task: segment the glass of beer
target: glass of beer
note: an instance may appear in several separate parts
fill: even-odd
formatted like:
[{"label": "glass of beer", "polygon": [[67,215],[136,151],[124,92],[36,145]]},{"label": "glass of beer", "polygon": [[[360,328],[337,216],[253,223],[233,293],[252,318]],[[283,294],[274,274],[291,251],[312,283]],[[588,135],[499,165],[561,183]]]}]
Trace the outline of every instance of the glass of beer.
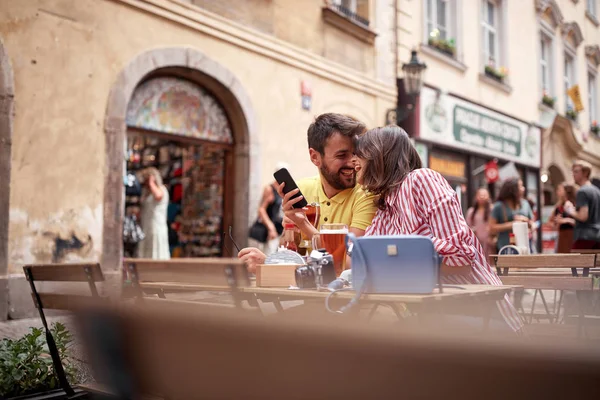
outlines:
[{"label": "glass of beer", "polygon": [[313,239],[314,245],[319,244],[319,246],[314,248],[324,248],[333,257],[335,273],[338,278],[344,269],[345,271],[346,259],[346,250],[345,239],[348,232],[348,227],[344,224],[322,224],[318,235],[314,235]]},{"label": "glass of beer", "polygon": [[316,228],[318,223],[320,212],[320,207],[318,203],[312,203],[302,208],[303,212],[304,211],[307,218],[309,222],[310,223]]},{"label": "glass of beer", "polygon": [[[320,205],[317,203],[312,203],[302,208],[310,224],[317,228],[318,223],[320,215]],[[303,235],[303,239],[299,247],[306,253],[311,246],[311,241],[307,239]]]}]

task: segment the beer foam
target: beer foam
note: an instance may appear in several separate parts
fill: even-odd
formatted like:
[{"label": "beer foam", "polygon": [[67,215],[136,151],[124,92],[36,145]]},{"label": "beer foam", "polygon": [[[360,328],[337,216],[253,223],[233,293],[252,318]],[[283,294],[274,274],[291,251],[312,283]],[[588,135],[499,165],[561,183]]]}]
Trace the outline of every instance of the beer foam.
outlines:
[{"label": "beer foam", "polygon": [[345,229],[321,229],[320,232],[322,234],[347,234],[349,230]]}]

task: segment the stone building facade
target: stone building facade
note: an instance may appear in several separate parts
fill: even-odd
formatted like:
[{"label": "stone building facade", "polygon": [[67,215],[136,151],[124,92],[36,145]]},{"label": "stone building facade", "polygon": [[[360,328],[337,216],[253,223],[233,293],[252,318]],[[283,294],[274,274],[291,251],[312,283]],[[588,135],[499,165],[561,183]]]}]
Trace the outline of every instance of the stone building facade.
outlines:
[{"label": "stone building facade", "polygon": [[[141,134],[143,143],[166,143],[160,157],[183,157],[183,173],[165,169],[172,179],[189,179],[202,190],[212,191],[214,212],[220,226],[232,225],[237,239],[244,244],[248,226],[254,220],[262,186],[270,181],[277,161],[288,161],[295,177],[315,174],[306,150],[306,129],[315,115],[325,112],[341,112],[354,115],[371,127],[383,124],[386,110],[394,107],[396,100],[396,1],[321,1],[253,0],[249,1],[165,0],[3,0],[0,9],[0,318],[23,316],[31,307],[29,292],[22,275],[21,265],[32,263],[65,262],[79,260],[98,261],[107,273],[118,271],[123,255],[122,225],[129,199],[124,193],[124,177],[129,166],[147,158],[161,166],[153,154],[132,154],[131,136]],[[204,184],[199,177],[185,174],[201,167],[194,163],[208,153],[216,155],[219,179]],[[213,106],[202,111],[225,116],[211,120],[188,111],[204,99]],[[144,84],[151,85],[148,97],[133,114],[131,103]],[[182,197],[175,189],[170,196]]]},{"label": "stone building facade", "polygon": [[[600,31],[598,20],[600,5],[598,1],[554,0],[436,0],[419,2],[400,0],[398,4],[399,16],[399,59],[406,59],[412,49],[418,49],[422,60],[427,63],[424,88],[414,114],[402,123],[414,136],[418,147],[432,168],[440,170],[458,190],[465,209],[472,204],[474,193],[481,186],[489,188],[493,196],[498,192],[498,184],[489,184],[484,176],[485,166],[496,159],[501,168],[512,163],[527,187],[527,195],[535,204],[539,216],[543,219],[543,209],[554,204],[554,188],[558,183],[571,180],[570,165],[574,159],[581,158],[593,163],[595,176],[600,177],[600,136],[593,126],[600,111],[598,100],[599,82],[597,78],[599,57]],[[570,111],[575,105],[566,92],[577,84],[583,108],[575,118]]]}]

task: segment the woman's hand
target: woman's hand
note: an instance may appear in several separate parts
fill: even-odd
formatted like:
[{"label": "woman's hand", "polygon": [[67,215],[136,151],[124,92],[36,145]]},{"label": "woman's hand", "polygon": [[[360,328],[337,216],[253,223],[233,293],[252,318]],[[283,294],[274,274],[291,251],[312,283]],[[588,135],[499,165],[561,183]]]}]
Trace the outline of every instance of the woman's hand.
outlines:
[{"label": "woman's hand", "polygon": [[530,222],[529,218],[526,217],[522,215],[518,214],[516,215],[514,215],[513,219],[514,221],[523,222]]},{"label": "woman's hand", "polygon": [[271,224],[268,228],[268,240],[273,240],[279,237],[278,233],[275,227]]},{"label": "woman's hand", "polygon": [[240,258],[247,266],[248,271],[252,273],[256,272],[256,266],[265,263],[266,255],[256,248],[252,247],[242,248],[238,254],[238,258]]},{"label": "woman's hand", "polygon": [[576,209],[575,207],[571,201],[567,201],[566,203],[565,201],[564,208],[565,212],[569,215],[573,215],[576,211]]},{"label": "woman's hand", "polygon": [[148,180],[148,185],[149,189],[156,201],[161,201],[163,197],[163,193],[162,189],[158,186],[156,182],[156,178],[152,175],[149,175]]}]

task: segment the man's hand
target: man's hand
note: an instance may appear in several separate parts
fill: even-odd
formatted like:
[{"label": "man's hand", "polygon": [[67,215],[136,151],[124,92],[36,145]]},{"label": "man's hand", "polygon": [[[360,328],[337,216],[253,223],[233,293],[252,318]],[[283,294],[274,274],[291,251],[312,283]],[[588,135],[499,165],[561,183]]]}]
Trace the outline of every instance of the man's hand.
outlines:
[{"label": "man's hand", "polygon": [[299,189],[295,189],[284,195],[283,189],[286,183],[282,183],[277,187],[277,191],[282,198],[282,209],[284,213],[285,217],[292,221],[295,225],[301,228],[305,224],[303,223],[308,222],[305,213],[301,209],[297,209],[292,206],[298,202],[303,199],[303,196],[299,196],[293,199],[292,200],[292,196],[296,195],[299,191]]},{"label": "man's hand", "polygon": [[255,273],[256,269],[256,266],[260,264],[264,264],[266,257],[266,255],[256,248],[252,247],[244,248],[238,253],[238,258],[244,261],[247,266],[249,272]]},{"label": "man's hand", "polygon": [[566,224],[575,225],[575,220],[572,218],[564,218],[560,217],[556,219],[556,223],[560,225]]}]

